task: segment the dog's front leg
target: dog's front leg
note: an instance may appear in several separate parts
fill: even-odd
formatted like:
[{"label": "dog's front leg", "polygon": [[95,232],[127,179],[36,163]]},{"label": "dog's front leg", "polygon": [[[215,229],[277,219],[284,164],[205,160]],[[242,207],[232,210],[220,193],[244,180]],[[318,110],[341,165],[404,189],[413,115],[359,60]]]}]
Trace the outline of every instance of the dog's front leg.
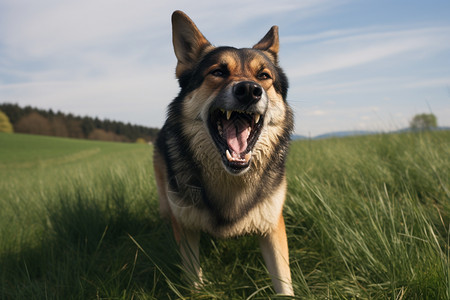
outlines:
[{"label": "dog's front leg", "polygon": [[175,238],[178,244],[180,251],[182,262],[183,267],[189,279],[193,280],[195,287],[203,283],[202,272],[199,261],[199,253],[200,231],[194,231],[183,228],[172,215],[171,220],[173,230]]},{"label": "dog's front leg", "polygon": [[196,286],[203,283],[202,272],[200,265],[199,258],[199,251],[200,233],[199,231],[183,230],[181,234],[181,238],[179,243],[183,266],[188,275],[191,275],[193,281]]},{"label": "dog's front leg", "polygon": [[281,214],[280,216],[277,228],[268,234],[260,237],[260,245],[263,257],[272,280],[275,290],[278,294],[289,295],[294,295],[292,286],[289,262],[289,257],[287,239],[285,228],[284,218]]}]

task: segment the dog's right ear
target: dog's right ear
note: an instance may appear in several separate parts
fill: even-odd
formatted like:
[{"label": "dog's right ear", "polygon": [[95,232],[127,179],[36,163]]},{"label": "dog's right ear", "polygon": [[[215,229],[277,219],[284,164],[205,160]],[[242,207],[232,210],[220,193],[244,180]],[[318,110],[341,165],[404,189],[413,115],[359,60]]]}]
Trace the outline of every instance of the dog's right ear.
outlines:
[{"label": "dog's right ear", "polygon": [[182,11],[175,11],[172,15],[172,35],[174,51],[178,61],[176,69],[176,75],[178,79],[184,71],[191,69],[198,60],[202,54],[208,47],[213,47],[198,29],[192,20]]}]

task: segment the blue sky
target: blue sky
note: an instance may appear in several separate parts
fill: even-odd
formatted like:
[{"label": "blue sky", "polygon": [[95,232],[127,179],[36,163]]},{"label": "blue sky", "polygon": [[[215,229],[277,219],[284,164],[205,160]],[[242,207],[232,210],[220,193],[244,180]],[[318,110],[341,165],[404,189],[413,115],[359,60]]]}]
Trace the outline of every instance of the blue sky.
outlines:
[{"label": "blue sky", "polygon": [[410,119],[417,113],[432,112],[437,116],[439,125],[450,126],[450,1],[361,1],[344,0],[250,1],[232,0],[222,1],[79,0],[75,1],[49,0],[0,0],[0,102],[10,102],[94,117],[105,118],[160,128],[164,121],[167,104],[179,93],[174,71],[176,62],[171,43],[170,14],[177,9],[185,10],[212,44],[245,47],[253,46],[274,24],[280,27],[280,63],[290,79],[289,102],[295,110],[295,133],[314,136],[322,133],[345,130],[391,130],[407,127]]}]

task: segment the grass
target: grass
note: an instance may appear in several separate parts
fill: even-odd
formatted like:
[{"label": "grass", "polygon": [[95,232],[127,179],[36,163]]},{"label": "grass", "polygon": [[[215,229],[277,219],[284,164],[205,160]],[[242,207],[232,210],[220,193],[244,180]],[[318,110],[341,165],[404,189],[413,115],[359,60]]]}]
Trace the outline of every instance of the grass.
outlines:
[{"label": "grass", "polygon": [[[257,240],[253,237],[223,240],[202,236],[201,261],[207,283],[195,291],[185,281],[179,269],[180,260],[168,224],[159,218],[151,158],[150,146],[76,140],[14,134],[0,134],[0,299],[261,299],[276,298],[259,252]],[[450,157],[450,131],[426,133],[385,135],[293,142],[287,167],[289,189],[285,212],[295,293],[300,299],[450,299],[450,194],[449,189]]]}]

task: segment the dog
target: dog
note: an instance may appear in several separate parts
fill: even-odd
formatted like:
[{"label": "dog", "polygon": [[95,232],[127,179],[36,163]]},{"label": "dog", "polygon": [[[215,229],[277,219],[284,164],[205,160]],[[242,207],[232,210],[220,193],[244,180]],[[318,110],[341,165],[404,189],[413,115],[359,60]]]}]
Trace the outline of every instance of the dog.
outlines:
[{"label": "dog", "polygon": [[156,139],[154,151],[154,168],[160,205],[160,213],[171,221],[174,236],[179,246],[183,265],[186,271],[195,277],[196,286],[203,284],[202,271],[199,262],[199,250],[200,232],[206,232],[215,237],[225,238],[249,234],[258,234],[261,251],[277,294],[293,295],[289,263],[287,239],[282,211],[287,189],[285,165],[290,138],[293,128],[293,113],[286,100],[288,85],[287,77],[278,64],[279,40],[277,26],[273,26],[261,40],[251,48],[215,47],[207,40],[188,16],[179,10],[172,14],[172,32],[174,52],[177,59],[176,74],[180,88],[178,96],[169,104],[166,121]]}]

